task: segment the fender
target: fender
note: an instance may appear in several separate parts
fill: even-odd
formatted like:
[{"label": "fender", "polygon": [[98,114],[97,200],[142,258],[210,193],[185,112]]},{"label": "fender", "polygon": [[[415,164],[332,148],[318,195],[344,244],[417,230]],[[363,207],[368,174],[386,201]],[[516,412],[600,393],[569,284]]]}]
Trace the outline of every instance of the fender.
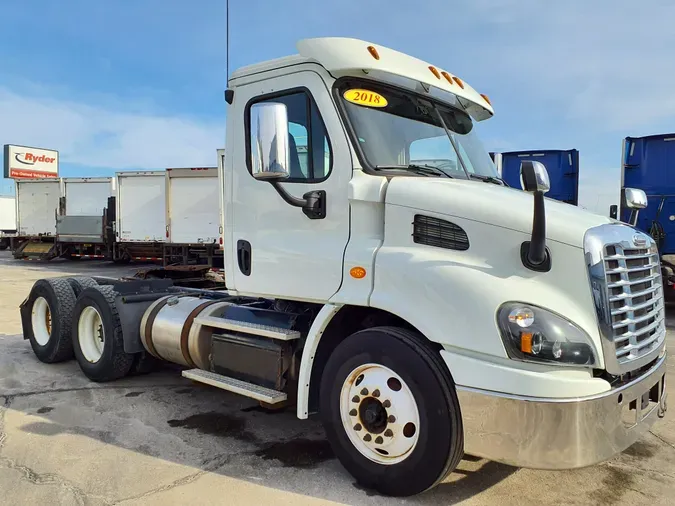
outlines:
[{"label": "fender", "polygon": [[342,304],[326,304],[321,309],[314,320],[309,330],[302,354],[298,380],[297,409],[297,417],[300,419],[308,419],[309,390],[313,364],[317,348],[324,332],[329,324],[342,307]]}]

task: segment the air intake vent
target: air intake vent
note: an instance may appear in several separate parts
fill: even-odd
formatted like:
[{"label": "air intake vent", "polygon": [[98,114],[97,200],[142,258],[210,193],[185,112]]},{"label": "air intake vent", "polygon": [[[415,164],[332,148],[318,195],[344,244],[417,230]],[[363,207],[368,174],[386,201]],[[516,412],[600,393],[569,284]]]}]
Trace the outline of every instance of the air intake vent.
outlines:
[{"label": "air intake vent", "polygon": [[465,251],[469,248],[469,242],[467,234],[462,228],[455,224],[438,218],[420,215],[415,215],[413,226],[413,239],[415,243],[438,247],[448,249]]}]

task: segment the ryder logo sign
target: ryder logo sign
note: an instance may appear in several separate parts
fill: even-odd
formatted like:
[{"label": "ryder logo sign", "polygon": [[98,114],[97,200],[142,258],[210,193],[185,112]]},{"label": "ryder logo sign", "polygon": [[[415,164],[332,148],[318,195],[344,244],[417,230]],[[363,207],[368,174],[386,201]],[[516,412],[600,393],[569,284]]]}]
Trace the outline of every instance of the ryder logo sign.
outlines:
[{"label": "ryder logo sign", "polygon": [[4,177],[15,179],[58,178],[58,152],[53,150],[14,145],[4,145]]}]

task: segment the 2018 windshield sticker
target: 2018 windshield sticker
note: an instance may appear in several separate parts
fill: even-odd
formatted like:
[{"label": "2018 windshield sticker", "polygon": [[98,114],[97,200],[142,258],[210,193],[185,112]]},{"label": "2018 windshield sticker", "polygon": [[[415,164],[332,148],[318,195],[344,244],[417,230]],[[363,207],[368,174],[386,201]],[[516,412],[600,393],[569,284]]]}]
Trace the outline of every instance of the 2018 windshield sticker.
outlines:
[{"label": "2018 windshield sticker", "polygon": [[343,97],[348,101],[355,104],[370,107],[385,107],[389,104],[384,96],[372,91],[361,89],[351,89],[343,92]]}]

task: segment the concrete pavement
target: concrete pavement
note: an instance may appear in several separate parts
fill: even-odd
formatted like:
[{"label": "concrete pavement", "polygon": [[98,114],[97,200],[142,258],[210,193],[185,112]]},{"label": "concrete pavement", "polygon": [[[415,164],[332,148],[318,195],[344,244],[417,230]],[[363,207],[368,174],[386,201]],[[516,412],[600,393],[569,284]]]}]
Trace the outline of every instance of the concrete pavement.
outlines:
[{"label": "concrete pavement", "polygon": [[[44,265],[11,261],[6,253],[0,253],[0,488],[3,505],[76,505],[271,504],[430,505],[467,504],[471,505],[614,504],[672,504],[675,487],[675,416],[672,409],[641,442],[607,463],[580,470],[558,472],[522,470],[482,460],[466,459],[447,482],[426,494],[404,500],[391,499],[360,489],[335,459],[316,420],[299,421],[292,410],[270,415],[250,400],[182,379],[177,371],[170,367],[156,373],[107,384],[90,383],[80,372],[75,361],[54,365],[41,364],[34,356],[28,342],[22,339],[17,307],[37,278],[89,272],[112,276],[130,274],[134,269],[85,262]],[[669,359],[668,382],[675,382],[675,360]],[[669,333],[669,345],[675,346],[675,333]]]}]

